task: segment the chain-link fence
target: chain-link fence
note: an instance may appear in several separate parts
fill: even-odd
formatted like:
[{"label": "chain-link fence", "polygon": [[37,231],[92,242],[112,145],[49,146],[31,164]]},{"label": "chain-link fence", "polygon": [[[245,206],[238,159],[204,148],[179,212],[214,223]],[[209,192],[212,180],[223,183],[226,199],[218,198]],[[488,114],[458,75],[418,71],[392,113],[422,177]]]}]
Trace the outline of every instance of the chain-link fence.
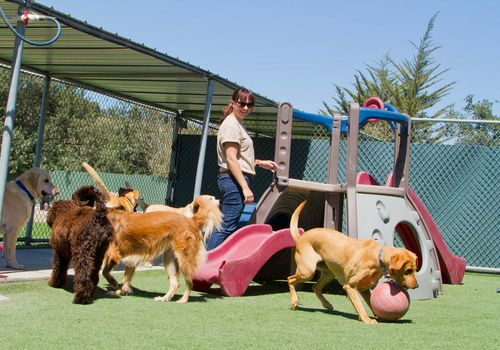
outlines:
[{"label": "chain-link fence", "polygon": [[[140,190],[147,203],[164,203],[172,199],[173,205],[180,206],[192,201],[202,126],[198,121],[181,118],[166,112],[59,81],[51,81],[40,167],[48,169],[61,192],[57,199],[69,198],[79,186],[94,183],[80,165],[84,160],[96,169],[110,190],[115,192],[127,181]],[[410,185],[427,207],[453,254],[467,257],[468,266],[500,268],[499,201],[499,124],[441,122],[414,123],[411,151]],[[22,73],[21,78],[9,167],[11,178],[33,165],[44,76]],[[293,136],[291,150],[290,177],[323,183],[327,181],[328,153],[330,135],[321,125],[307,125],[313,132],[308,136]],[[385,183],[392,168],[393,146],[383,130],[386,125],[363,128],[360,139],[358,170],[370,172],[379,183]],[[203,177],[202,193],[219,195],[216,182],[218,172],[215,148],[218,115],[213,117],[209,132]],[[46,245],[50,232],[45,223],[44,213],[37,204],[31,240],[26,240],[24,231],[20,236],[19,245]],[[254,140],[257,159],[273,159],[275,139],[260,134],[255,130],[249,130]],[[5,115],[10,69],[0,66],[0,114]],[[257,168],[254,193],[257,201],[272,181],[272,174]],[[339,160],[339,182],[345,182],[346,142],[344,135],[341,141]],[[442,135],[442,142],[429,141],[426,135]]]},{"label": "chain-link fence", "polygon": [[[53,181],[60,191],[56,199],[68,199],[76,189],[85,184],[95,184],[80,164],[85,161],[95,168],[110,191],[117,192],[120,187],[124,187],[126,181],[141,190],[141,196],[148,203],[165,203],[176,119],[175,115],[153,108],[59,81],[53,79],[50,83],[41,155],[41,167],[50,172]],[[41,98],[43,93],[44,77],[23,72],[20,79],[15,122],[9,165],[9,179],[13,179],[22,172],[32,167],[34,163]],[[35,203],[35,210],[32,232],[22,232],[19,236],[19,245],[46,245],[50,232],[45,222],[46,211],[40,208],[40,203]],[[10,71],[7,67],[0,67],[0,114],[4,117],[8,91],[8,86]]]}]

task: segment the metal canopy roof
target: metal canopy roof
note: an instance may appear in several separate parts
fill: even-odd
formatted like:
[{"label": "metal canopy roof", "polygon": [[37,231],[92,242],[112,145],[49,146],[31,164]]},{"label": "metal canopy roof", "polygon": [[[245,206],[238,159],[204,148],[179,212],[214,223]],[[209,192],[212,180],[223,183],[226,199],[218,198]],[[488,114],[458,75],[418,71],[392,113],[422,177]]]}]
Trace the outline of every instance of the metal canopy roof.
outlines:
[{"label": "metal canopy roof", "polygon": [[[24,43],[21,68],[62,80],[110,92],[115,96],[139,102],[173,112],[181,110],[186,118],[203,119],[209,79],[213,79],[214,85],[211,109],[212,120],[217,121],[234,90],[240,86],[215,74],[114,34],[110,33],[48,7],[33,2],[29,11],[57,18],[62,27],[62,33],[59,39],[49,46],[34,46]],[[245,123],[250,130],[274,136],[278,103],[255,93],[256,105],[251,115],[245,119]],[[34,41],[49,41],[56,33],[55,25],[49,21],[30,21],[26,29],[26,37]],[[12,61],[15,36],[0,18],[0,61],[10,65]],[[21,0],[0,0],[0,5],[9,19],[17,16],[18,6],[25,3]],[[17,23],[10,21],[14,28]]]}]

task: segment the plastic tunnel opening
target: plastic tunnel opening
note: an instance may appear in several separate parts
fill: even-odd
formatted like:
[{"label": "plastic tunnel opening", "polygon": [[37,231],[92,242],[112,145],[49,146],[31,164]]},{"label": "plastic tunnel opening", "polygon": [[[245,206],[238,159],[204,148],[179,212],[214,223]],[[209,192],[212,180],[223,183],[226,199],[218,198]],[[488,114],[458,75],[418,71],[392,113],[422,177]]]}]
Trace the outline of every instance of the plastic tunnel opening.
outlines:
[{"label": "plastic tunnel opening", "polygon": [[417,271],[420,271],[423,261],[422,251],[415,232],[412,227],[412,226],[404,222],[402,222],[396,225],[394,236],[394,247],[403,247],[411,251],[416,254],[418,259],[417,264]]}]

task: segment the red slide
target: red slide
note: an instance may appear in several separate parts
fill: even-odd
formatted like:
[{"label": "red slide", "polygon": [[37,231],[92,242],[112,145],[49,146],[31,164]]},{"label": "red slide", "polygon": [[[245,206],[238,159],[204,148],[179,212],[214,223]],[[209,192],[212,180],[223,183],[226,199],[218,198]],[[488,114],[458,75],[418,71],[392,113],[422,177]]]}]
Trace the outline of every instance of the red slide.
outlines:
[{"label": "red slide", "polygon": [[276,253],[286,248],[294,247],[295,243],[288,228],[277,231],[273,231],[271,225],[261,224],[252,224],[239,229],[230,236],[218,247],[208,252],[207,261],[196,273],[194,277],[194,290],[205,292],[209,292],[211,285],[215,283],[219,285],[223,294],[227,296],[240,296],[244,294],[249,284],[264,264]]}]

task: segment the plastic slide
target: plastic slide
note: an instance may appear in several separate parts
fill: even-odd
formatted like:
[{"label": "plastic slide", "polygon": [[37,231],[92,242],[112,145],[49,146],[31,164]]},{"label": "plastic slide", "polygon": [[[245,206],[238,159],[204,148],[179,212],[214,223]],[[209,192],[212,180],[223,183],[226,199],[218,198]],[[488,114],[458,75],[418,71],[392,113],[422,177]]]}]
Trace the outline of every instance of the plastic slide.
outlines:
[{"label": "plastic slide", "polygon": [[249,284],[259,271],[264,264],[276,253],[286,248],[294,247],[295,243],[288,228],[277,231],[273,231],[271,226],[266,224],[252,224],[239,229],[230,236],[218,247],[208,252],[207,261],[196,273],[193,279],[195,291],[209,292],[212,284],[219,284],[222,294],[229,296],[240,296],[244,294]]},{"label": "plastic slide", "polygon": [[[466,258],[456,256],[451,253],[429,212],[417,195],[409,186],[408,188],[407,195],[413,210],[417,211],[418,214],[422,221],[424,228],[432,239],[438,255],[443,283],[452,284],[461,284],[466,268]],[[407,247],[411,250],[413,247]],[[402,232],[397,231],[401,235]]]}]

